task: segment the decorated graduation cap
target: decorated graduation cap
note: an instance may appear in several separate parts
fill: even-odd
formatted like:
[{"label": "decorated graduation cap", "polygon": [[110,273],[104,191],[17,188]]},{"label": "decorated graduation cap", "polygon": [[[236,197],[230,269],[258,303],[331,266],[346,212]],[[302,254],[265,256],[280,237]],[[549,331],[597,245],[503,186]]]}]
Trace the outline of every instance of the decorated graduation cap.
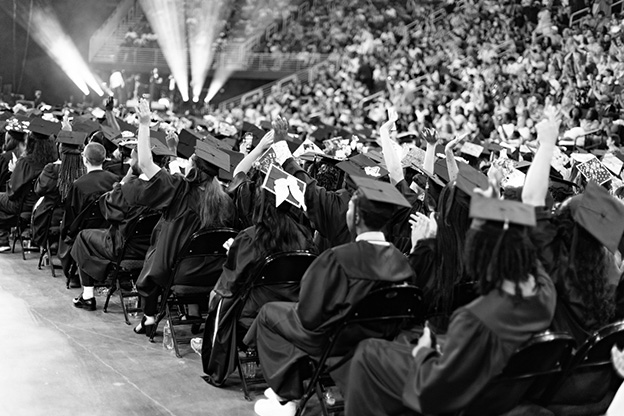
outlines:
[{"label": "decorated graduation cap", "polygon": [[364,154],[359,154],[353,157],[352,157],[347,160],[337,164],[336,166],[352,177],[365,177],[375,179],[380,179],[388,174],[387,170],[380,166]]},{"label": "decorated graduation cap", "polygon": [[[206,141],[197,140],[194,154],[199,158],[218,169],[221,169],[230,173],[230,158],[229,154],[210,143]],[[218,172],[217,172],[212,176],[217,176]]]},{"label": "decorated graduation cap", "polygon": [[53,122],[47,121],[41,118],[35,118],[30,121],[29,130],[38,138],[45,139],[51,136],[58,134],[61,129],[61,124]]},{"label": "decorated graduation cap", "polygon": [[509,224],[514,224],[523,226],[532,227],[536,225],[536,216],[534,207],[520,202],[508,200],[503,200],[495,198],[490,198],[479,195],[474,195],[471,200],[470,209],[470,218],[502,223],[504,228],[508,228]]},{"label": "decorated graduation cap", "polygon": [[571,208],[575,222],[582,226],[583,228],[613,253],[619,249],[621,252],[624,247],[621,240],[624,233],[624,205],[614,197],[609,194],[607,190],[592,181],[588,183],[583,195],[574,198],[579,198],[578,202],[571,201]]},{"label": "decorated graduation cap", "polygon": [[262,188],[270,192],[275,195],[276,203],[276,208],[283,204],[282,203],[286,202],[298,208],[306,210],[304,197],[306,188],[306,183],[289,174],[280,168],[274,165],[271,165],[266,175]]},{"label": "decorated graduation cap", "polygon": [[365,178],[360,176],[356,176],[352,178],[358,189],[365,198],[369,201],[376,204],[384,204],[402,207],[411,208],[411,204],[406,199],[394,186],[386,182],[381,182],[373,179]]}]

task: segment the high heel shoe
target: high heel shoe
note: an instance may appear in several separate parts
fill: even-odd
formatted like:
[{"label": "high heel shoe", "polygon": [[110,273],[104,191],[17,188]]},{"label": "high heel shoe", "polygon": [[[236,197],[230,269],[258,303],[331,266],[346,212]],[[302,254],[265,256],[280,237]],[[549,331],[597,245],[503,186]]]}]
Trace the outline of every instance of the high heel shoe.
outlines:
[{"label": "high heel shoe", "polygon": [[154,328],[155,324],[147,325],[145,324],[146,320],[146,316],[144,315],[139,325],[138,325],[132,330],[137,334],[144,334],[148,337],[150,337]]}]

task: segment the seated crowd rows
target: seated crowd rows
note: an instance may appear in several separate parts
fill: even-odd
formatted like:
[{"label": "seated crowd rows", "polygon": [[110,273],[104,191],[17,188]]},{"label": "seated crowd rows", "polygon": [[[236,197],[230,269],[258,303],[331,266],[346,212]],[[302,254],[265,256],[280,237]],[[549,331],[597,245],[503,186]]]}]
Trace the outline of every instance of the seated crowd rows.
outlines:
[{"label": "seated crowd rows", "polygon": [[[247,124],[245,136],[216,138],[196,128],[167,133],[157,130],[148,103],[143,99],[137,109],[138,129],[116,118],[112,99],[107,102],[106,118],[52,113],[42,118],[4,112],[5,137],[2,172],[8,179],[6,192],[0,193],[0,247],[7,252],[13,219],[32,210],[31,244],[45,246],[52,224],[61,225],[57,253],[69,278],[75,267],[82,291],[72,305],[87,311],[97,311],[95,287],[105,284],[132,221],[150,211],[160,216],[150,241],[131,250],[144,261],[136,282],[144,314],[133,332],[153,337],[157,330],[160,299],[172,286],[204,288],[208,275],[218,275],[205,305],[189,305],[188,317],[206,316],[200,352],[209,383],[221,387],[236,368],[237,346],[256,350],[268,391],[253,407],[258,415],[294,414],[312,370],[330,341],[332,332],[369,293],[392,284],[406,283],[420,289],[419,320],[399,329],[362,327],[334,343],[334,354],[350,357],[330,374],[344,396],[347,415],[440,414],[458,411],[468,406],[494,377],[500,375],[515,351],[538,333],[548,330],[567,333],[579,348],[596,331],[622,318],[621,300],[622,246],[624,203],[608,193],[623,168],[598,161],[592,153],[557,146],[563,130],[561,116],[554,105],[547,105],[537,128],[538,147],[527,152],[492,145],[477,155],[467,155],[466,134],[442,144],[436,130],[426,128],[418,134],[427,149],[414,148],[406,158],[397,140],[399,115],[392,107],[379,131],[380,152],[371,141],[356,144],[350,159],[325,154],[310,141],[295,140],[287,120],[278,116],[266,129]],[[267,256],[303,250],[316,256],[298,284],[275,288],[250,297],[247,290]],[[180,250],[196,231],[222,229],[238,230],[236,237],[224,244],[227,254],[223,261],[200,264],[200,273],[184,272],[169,280]],[[555,153],[567,151],[569,169],[580,172],[571,183],[550,170]],[[111,226],[87,230],[80,226],[88,207],[94,205]],[[623,157],[617,150],[609,153],[618,160]],[[512,179],[524,170],[521,182]]]}]

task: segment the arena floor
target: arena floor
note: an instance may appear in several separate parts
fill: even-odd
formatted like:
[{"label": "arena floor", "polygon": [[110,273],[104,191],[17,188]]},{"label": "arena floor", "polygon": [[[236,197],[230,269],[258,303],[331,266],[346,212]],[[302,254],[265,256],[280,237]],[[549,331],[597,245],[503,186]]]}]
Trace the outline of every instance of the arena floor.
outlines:
[{"label": "arena floor", "polygon": [[[38,254],[32,253],[25,262],[19,253],[12,254],[2,253],[0,257],[0,315],[5,318],[1,325],[0,348],[0,414],[13,416],[60,415],[205,415],[254,415],[253,404],[244,400],[237,377],[233,377],[230,388],[217,389],[203,382],[200,358],[187,344],[182,346],[182,358],[178,359],[173,352],[163,348],[160,337],[156,338],[157,343],[149,343],[146,337],[134,334],[131,327],[124,323],[118,299],[114,299],[108,313],[102,313],[103,298],[98,298],[98,311],[89,312],[74,308],[70,300],[80,293],[80,289],[66,290],[64,277],[52,278],[49,269],[37,270]],[[305,415],[313,415],[321,413],[314,408]]]}]

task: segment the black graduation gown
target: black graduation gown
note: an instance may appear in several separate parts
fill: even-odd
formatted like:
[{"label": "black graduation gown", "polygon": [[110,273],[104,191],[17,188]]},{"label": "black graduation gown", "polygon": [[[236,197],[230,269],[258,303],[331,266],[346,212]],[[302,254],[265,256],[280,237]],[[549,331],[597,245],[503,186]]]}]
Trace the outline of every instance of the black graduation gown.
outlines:
[{"label": "black graduation gown", "polygon": [[[538,221],[531,233],[531,238],[538,249],[538,254],[547,271],[553,278],[557,291],[558,302],[552,327],[553,330],[567,332],[573,335],[578,345],[582,344],[593,331],[598,330],[601,324],[591,317],[585,314],[585,307],[582,294],[566,277],[556,271],[555,257],[559,255],[557,247],[561,242],[557,241],[556,228],[551,222],[551,218],[543,208],[536,208],[536,214]],[[616,302],[615,293],[618,281],[609,282],[614,294],[609,301]]]},{"label": "black graduation gown", "polygon": [[[20,198],[27,192],[28,192],[33,180],[38,177],[45,166],[35,161],[31,155],[27,155],[18,159],[11,177],[8,188],[6,193],[0,193],[0,226],[10,220],[18,214]],[[24,211],[30,210],[35,204],[38,198],[33,194],[31,198],[24,202]]]},{"label": "black graduation gown", "polygon": [[[295,162],[293,158],[289,158],[282,166],[285,171],[306,183],[305,202],[307,209],[307,215],[314,228],[323,237],[328,240],[329,247],[334,247],[351,242],[352,238],[351,234],[346,223],[346,213],[348,209],[348,205],[351,197],[347,191],[343,189],[336,192],[331,192],[317,185],[317,181],[313,178]],[[320,251],[326,248],[317,245]]]},{"label": "black graduation gown", "polygon": [[402,193],[407,200],[412,206],[411,208],[401,207],[396,209],[393,215],[386,225],[382,230],[385,235],[387,240],[393,244],[403,253],[408,254],[411,249],[411,226],[409,222],[411,214],[419,211],[421,204],[416,193],[411,189],[405,180],[403,180],[395,185],[398,191]]},{"label": "black graduation gown", "polygon": [[[303,393],[302,382],[305,374],[301,365],[308,357],[318,360],[333,328],[352,308],[372,290],[390,282],[403,281],[412,278],[413,272],[406,258],[393,245],[358,241],[327,250],[312,263],[302,280],[299,302],[272,302],[263,306],[244,339],[245,344],[257,346],[261,366],[267,383],[279,396],[289,400],[300,399]],[[361,339],[380,335],[361,329],[341,336],[332,355],[338,356],[343,355],[354,348]]]},{"label": "black graduation gown", "polygon": [[[129,204],[122,191],[121,183],[116,183],[111,191],[107,192],[99,201],[100,209],[104,217],[112,225],[107,229],[89,229],[80,231],[71,249],[71,254],[81,272],[98,281],[106,280],[108,266],[115,260],[127,237],[127,226],[150,208]],[[126,248],[125,258],[143,259],[149,246],[149,242],[138,242]]]},{"label": "black graduation gown", "polygon": [[[58,215],[56,225],[60,223],[63,211],[60,208],[60,196],[58,188],[58,178],[60,167],[60,162],[46,164],[35,185],[35,193],[40,197],[44,198],[37,206],[33,212],[32,223],[32,242],[38,246],[42,246],[46,243],[45,239],[48,232],[48,228],[54,221],[53,217]],[[57,206],[59,209],[55,210]]]},{"label": "black graduation gown", "polygon": [[106,160],[103,164],[103,169],[117,176],[118,180],[121,180],[126,175],[130,165],[118,160]]},{"label": "black graduation gown", "polygon": [[66,198],[64,202],[64,215],[62,225],[58,256],[61,261],[65,275],[67,276],[72,262],[71,251],[71,246],[76,235],[67,236],[69,231],[81,212],[88,204],[97,199],[106,192],[111,190],[118,178],[113,174],[103,170],[96,170],[85,174],[76,180],[70,187]]},{"label": "black graduation gown", "polygon": [[[548,328],[554,315],[556,296],[554,285],[544,271],[540,270],[536,280],[540,284],[536,294],[519,302],[505,292],[494,290],[456,311],[452,316],[442,356],[434,348],[422,348],[412,357],[413,346],[378,340],[366,340],[359,345],[351,364],[346,394],[346,416],[422,414],[442,414],[453,413],[467,407],[492,378],[500,374],[514,351],[534,334]],[[481,409],[480,414],[487,414],[487,409]]]},{"label": "black graduation gown", "polygon": [[[256,232],[253,226],[240,232],[231,246],[219,280],[214,289],[222,299],[220,303],[207,317],[202,346],[202,362],[204,371],[209,377],[211,384],[218,386],[222,385],[235,368],[237,346],[251,324],[256,317],[261,306],[272,301],[297,301],[299,294],[299,285],[284,285],[268,286],[251,292],[248,298],[243,299],[243,294],[265,258],[266,254],[258,252],[253,244]],[[235,332],[238,323],[239,333]],[[215,324],[218,326],[215,337]],[[310,249],[310,247],[301,247],[301,249]]]},{"label": "black graduation gown", "polygon": [[10,178],[12,173],[9,169],[9,164],[13,158],[14,151],[7,151],[0,154],[0,192],[6,192],[6,188],[7,182]]}]

